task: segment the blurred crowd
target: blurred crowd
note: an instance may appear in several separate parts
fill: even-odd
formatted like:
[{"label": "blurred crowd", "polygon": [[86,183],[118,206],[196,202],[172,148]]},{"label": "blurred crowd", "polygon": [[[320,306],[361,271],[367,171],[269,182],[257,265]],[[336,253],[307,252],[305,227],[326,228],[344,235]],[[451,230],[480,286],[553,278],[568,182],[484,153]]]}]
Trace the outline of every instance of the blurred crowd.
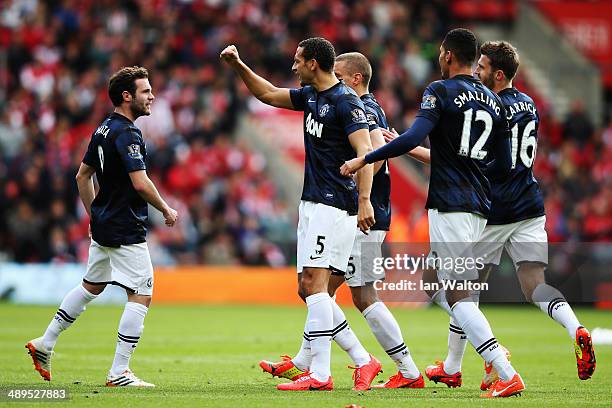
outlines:
[{"label": "blurred crowd", "polygon": [[[150,210],[151,226],[148,240],[156,264],[188,263],[283,265],[291,263],[295,254],[296,209],[289,207],[277,188],[264,156],[237,135],[238,121],[249,97],[242,84],[219,62],[218,53],[226,44],[236,43],[243,59],[261,75],[282,86],[297,87],[290,69],[298,41],[316,34],[332,40],[338,52],[358,50],[369,56],[375,69],[372,87],[394,127],[404,130],[412,121],[425,84],[439,76],[437,60],[439,42],[452,23],[446,1],[386,0],[365,1],[283,0],[136,0],[119,2],[112,0],[5,1],[0,14],[0,259],[24,262],[84,261],[87,256],[87,217],[78,199],[74,177],[93,129],[113,109],[106,93],[108,76],[124,65],[142,65],[149,69],[155,97],[152,116],[136,120],[147,140],[149,174],[182,218],[178,228],[166,229],[158,213]],[[612,128],[595,129],[577,103],[566,123],[555,123],[545,114],[535,170],[545,190],[550,237],[555,240],[609,240],[612,220],[610,207]]]}]

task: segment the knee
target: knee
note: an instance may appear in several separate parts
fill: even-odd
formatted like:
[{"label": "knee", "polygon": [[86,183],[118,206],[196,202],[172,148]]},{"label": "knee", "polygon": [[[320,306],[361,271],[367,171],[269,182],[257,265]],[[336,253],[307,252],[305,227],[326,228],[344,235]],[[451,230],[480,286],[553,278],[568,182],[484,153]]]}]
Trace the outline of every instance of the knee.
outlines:
[{"label": "knee", "polygon": [[93,295],[97,295],[101,294],[104,290],[106,286],[106,284],[93,284],[85,282],[82,282],[82,285],[85,290]]},{"label": "knee", "polygon": [[533,293],[536,288],[541,284],[545,283],[544,274],[544,266],[527,263],[519,267],[518,276],[522,291],[527,301],[533,302]]},{"label": "knee", "polygon": [[152,296],[145,295],[129,294],[128,295],[128,302],[131,302],[141,304],[148,308],[150,305],[152,301]]},{"label": "knee", "polygon": [[307,297],[312,294],[311,291],[312,291],[313,281],[312,276],[309,275],[303,272],[299,284],[298,291],[298,295],[305,301],[306,297]]},{"label": "knee", "polygon": [[305,302],[306,300],[306,296],[304,291],[300,282],[300,284],[297,291],[299,297]]},{"label": "knee", "polygon": [[356,308],[361,312],[362,312],[374,303],[369,299],[364,299],[353,297],[353,302]]},{"label": "knee", "polygon": [[351,291],[353,303],[358,310],[363,313],[363,311],[373,304],[379,301],[376,291],[372,286],[365,286],[367,287],[358,288],[362,290],[353,290]]}]

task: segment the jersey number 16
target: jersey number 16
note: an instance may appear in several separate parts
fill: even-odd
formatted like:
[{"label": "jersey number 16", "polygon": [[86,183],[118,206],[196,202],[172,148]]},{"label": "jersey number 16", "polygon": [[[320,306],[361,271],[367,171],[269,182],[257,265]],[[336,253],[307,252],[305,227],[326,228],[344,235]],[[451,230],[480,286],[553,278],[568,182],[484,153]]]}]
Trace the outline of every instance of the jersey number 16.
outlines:
[{"label": "jersey number 16", "polygon": [[[520,143],[520,152],[519,149],[519,125],[517,122],[512,129],[511,149],[512,161],[512,170],[516,167],[517,158],[520,156],[521,161],[527,168],[531,168],[534,162],[537,146],[536,136],[531,134],[535,131],[536,121],[532,120],[524,127]],[[531,147],[531,152],[529,152],[529,147]]]}]

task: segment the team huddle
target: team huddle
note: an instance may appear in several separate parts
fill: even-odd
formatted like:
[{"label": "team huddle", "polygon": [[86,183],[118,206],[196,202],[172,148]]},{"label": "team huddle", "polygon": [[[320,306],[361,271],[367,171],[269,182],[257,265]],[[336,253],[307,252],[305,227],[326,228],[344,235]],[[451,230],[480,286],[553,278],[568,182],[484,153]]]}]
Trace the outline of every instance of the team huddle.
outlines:
[{"label": "team huddle", "polygon": [[[414,362],[396,319],[379,297],[373,283],[384,278],[384,272],[373,270],[371,261],[382,256],[382,245],[391,222],[389,159],[405,154],[432,167],[427,202],[431,258],[482,256],[486,267],[479,269],[428,269],[423,272],[423,281],[484,281],[499,262],[504,248],[512,259],[525,297],[565,328],[573,339],[579,379],[590,379],[595,369],[595,356],[589,331],[581,325],[560,291],[545,283],[544,273],[548,260],[543,197],[533,174],[539,119],[534,100],[511,85],[520,62],[513,46],[503,41],[487,42],[478,49],[476,37],[467,29],[455,29],[448,32],[441,45],[439,59],[442,79],[427,86],[413,126],[401,135],[391,131],[382,108],[368,89],[373,72],[367,57],[355,51],[336,56],[333,44],[322,38],[309,38],[298,44],[292,67],[300,82],[300,89],[278,88],[251,70],[241,59],[235,46],[229,45],[219,56],[237,73],[253,95],[267,105],[304,112],[305,173],[297,230],[297,265],[298,293],[308,309],[300,350],[293,358],[284,355],[281,362],[260,361],[262,370],[291,381],[276,385],[280,391],[332,390],[334,386],[330,368],[332,339],[346,352],[354,362],[354,389],[426,387],[423,375]],[[123,68],[110,79],[109,93],[116,109],[94,133],[77,177],[80,197],[91,218],[91,242],[88,266],[83,282],[67,294],[43,336],[26,343],[37,371],[50,381],[53,349],[60,333],[68,328],[108,283],[124,287],[129,296],[120,322],[115,359],[106,379],[107,386],[154,386],[136,377],[129,368],[130,358],[142,333],[153,287],[153,272],[146,242],[147,202],[163,213],[167,226],[173,227],[178,213],[167,205],[146,175],[144,140],[132,120],[149,113],[154,98],[145,68]],[[483,397],[506,397],[519,394],[527,387],[510,362],[510,352],[498,343],[487,320],[478,307],[479,293],[458,288],[427,293],[450,317],[447,358],[425,369],[427,379],[454,387],[462,386],[461,364],[468,340],[484,360]],[[382,363],[363,347],[335,300],[335,292],[345,281],[357,306],[378,341],[399,371],[382,384],[371,386],[374,379],[382,370]],[[92,178],[95,173],[101,190],[95,196]],[[431,149],[419,146],[428,135]]]}]

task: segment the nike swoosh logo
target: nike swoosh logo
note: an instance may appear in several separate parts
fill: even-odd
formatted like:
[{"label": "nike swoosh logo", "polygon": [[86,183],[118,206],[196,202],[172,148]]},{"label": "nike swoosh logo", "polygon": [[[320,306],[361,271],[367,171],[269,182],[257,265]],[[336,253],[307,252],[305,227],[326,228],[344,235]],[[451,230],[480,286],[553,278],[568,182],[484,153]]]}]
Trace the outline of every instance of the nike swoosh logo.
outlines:
[{"label": "nike swoosh logo", "polygon": [[317,390],[325,387],[328,384],[323,384],[323,385],[318,387],[314,387],[311,385],[309,386],[309,390]]},{"label": "nike swoosh logo", "polygon": [[310,260],[316,260],[322,258],[322,256],[314,257],[311,255],[310,258]]},{"label": "nike swoosh logo", "polygon": [[309,104],[310,103],[313,103],[317,101],[313,99],[308,99]]},{"label": "nike swoosh logo", "polygon": [[512,383],[503,389],[499,391],[493,390],[492,392],[492,396],[494,397],[498,396],[513,386],[517,384],[518,383],[514,382]]}]

